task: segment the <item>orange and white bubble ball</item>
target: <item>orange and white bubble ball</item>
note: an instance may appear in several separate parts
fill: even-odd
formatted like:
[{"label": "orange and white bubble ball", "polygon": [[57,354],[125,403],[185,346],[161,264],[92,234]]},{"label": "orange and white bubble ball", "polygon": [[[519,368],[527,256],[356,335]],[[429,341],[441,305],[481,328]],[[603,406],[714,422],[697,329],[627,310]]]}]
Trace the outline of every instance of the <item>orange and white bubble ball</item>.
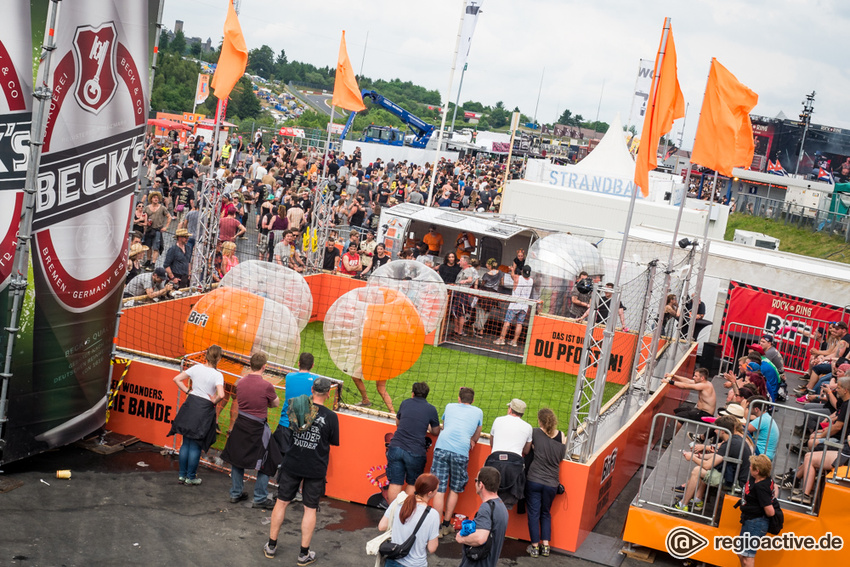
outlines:
[{"label": "orange and white bubble ball", "polygon": [[306,279],[299,273],[289,268],[274,263],[255,260],[248,260],[239,264],[229,271],[221,280],[220,287],[227,287],[239,289],[273,300],[288,307],[297,321],[300,330],[304,329],[311,318],[313,305],[312,293]]},{"label": "orange and white bubble ball", "polygon": [[446,285],[436,271],[420,262],[412,260],[395,260],[377,268],[369,278],[369,285],[389,288],[402,292],[414,305],[423,323],[425,333],[428,334],[436,330],[445,313],[448,300]]},{"label": "orange and white bubble ball", "polygon": [[202,297],[190,312],[183,330],[184,349],[188,353],[200,352],[214,344],[229,352],[247,356],[259,351],[267,353],[271,362],[295,367],[300,349],[300,331],[297,320],[286,306],[250,292],[233,288],[221,287]]},{"label": "orange and white bubble ball", "polygon": [[389,288],[369,286],[350,291],[338,298],[327,312],[323,329],[325,342],[332,360],[341,371],[355,378],[374,381],[391,379],[407,371],[415,364],[422,352],[425,336],[424,327],[415,307],[403,293]]}]

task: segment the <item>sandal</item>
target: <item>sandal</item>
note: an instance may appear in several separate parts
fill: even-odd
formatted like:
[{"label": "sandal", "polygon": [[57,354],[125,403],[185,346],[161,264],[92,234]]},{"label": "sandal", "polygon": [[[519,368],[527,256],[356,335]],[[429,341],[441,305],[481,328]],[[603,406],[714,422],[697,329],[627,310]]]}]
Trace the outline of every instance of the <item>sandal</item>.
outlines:
[{"label": "sandal", "polygon": [[353,404],[357,407],[361,407],[366,408],[371,407],[372,403],[369,401],[362,401],[359,403]]}]

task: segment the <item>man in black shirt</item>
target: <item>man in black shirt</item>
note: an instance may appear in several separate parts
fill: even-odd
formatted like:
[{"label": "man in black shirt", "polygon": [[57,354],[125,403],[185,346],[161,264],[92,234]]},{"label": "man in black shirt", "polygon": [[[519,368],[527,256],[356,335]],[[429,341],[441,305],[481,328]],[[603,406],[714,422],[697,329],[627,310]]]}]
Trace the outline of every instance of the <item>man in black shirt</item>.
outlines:
[{"label": "man in black shirt", "polygon": [[339,250],[335,245],[334,239],[328,238],[326,242],[323,259],[323,264],[322,269],[328,271],[335,272],[337,268],[337,261],[341,255]]},{"label": "man in black shirt", "polygon": [[[298,413],[298,420],[289,419],[292,438],[289,450],[285,453],[280,471],[278,497],[271,516],[269,540],[263,550],[266,557],[271,559],[275,556],[278,536],[285,517],[286,509],[297,493],[299,486],[303,485],[302,491],[304,515],[301,525],[301,545],[297,563],[300,567],[311,564],[316,561],[316,552],[309,549],[316,523],[316,517],[320,498],[323,494],[329,461],[330,446],[339,446],[339,423],[337,415],[323,405],[329,396],[331,381],[324,377],[319,377],[312,384],[312,408],[305,407],[301,396],[290,401],[290,416]],[[300,405],[306,412],[298,412]]]}]

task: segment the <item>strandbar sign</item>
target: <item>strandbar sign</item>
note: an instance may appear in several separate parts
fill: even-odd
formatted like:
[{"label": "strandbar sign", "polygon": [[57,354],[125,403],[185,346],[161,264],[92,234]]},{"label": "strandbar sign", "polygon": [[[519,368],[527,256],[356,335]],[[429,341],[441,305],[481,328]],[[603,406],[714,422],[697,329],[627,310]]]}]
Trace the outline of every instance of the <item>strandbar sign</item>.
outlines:
[{"label": "strandbar sign", "polygon": [[[31,382],[27,395],[11,404],[10,421],[24,425],[27,438],[15,440],[16,446],[32,453],[73,441],[104,425],[112,340],[126,271],[128,232],[132,213],[133,193],[139,171],[148,106],[148,51],[150,16],[157,1],[143,2],[77,0],[62,3],[55,31],[56,44],[50,76],[38,77],[52,88],[44,134],[44,151],[39,169],[35,215],[33,221],[33,273],[36,292]],[[17,456],[6,454],[5,461]]]}]

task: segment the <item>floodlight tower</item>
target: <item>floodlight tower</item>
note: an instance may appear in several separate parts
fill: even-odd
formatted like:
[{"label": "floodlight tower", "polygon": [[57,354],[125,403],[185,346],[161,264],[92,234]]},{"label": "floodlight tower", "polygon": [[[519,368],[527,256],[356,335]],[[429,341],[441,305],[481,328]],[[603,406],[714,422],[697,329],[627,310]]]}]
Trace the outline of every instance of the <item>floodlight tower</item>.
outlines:
[{"label": "floodlight tower", "polygon": [[811,116],[813,113],[813,103],[816,92],[812,91],[809,95],[806,95],[806,100],[803,101],[803,110],[799,117],[804,126],[800,150],[794,173],[797,176],[800,164],[804,156],[804,147],[805,141],[811,120]]}]

